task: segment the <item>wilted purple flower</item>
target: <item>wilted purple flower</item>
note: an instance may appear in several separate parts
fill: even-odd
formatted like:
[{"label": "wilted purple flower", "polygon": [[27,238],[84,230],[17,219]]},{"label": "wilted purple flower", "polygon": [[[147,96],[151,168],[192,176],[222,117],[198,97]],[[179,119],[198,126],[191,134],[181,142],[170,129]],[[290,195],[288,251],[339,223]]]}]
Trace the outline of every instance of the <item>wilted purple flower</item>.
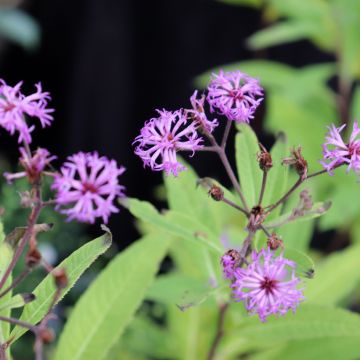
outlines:
[{"label": "wilted purple flower", "polygon": [[295,276],[295,270],[296,264],[282,256],[275,257],[274,253],[269,249],[264,249],[259,252],[253,251],[252,256],[252,262],[245,268],[237,268],[234,273],[236,279],[232,285],[234,292],[234,297],[239,301],[244,301],[247,310],[252,314],[258,313],[260,319],[264,322],[269,315],[274,314],[284,315],[290,308],[294,311],[303,298],[302,290],[297,289],[297,285],[300,283],[300,279]]},{"label": "wilted purple flower", "polygon": [[185,112],[191,116],[192,120],[196,122],[200,128],[204,128],[207,131],[211,133],[218,125],[219,124],[217,120],[217,119],[212,120],[208,120],[204,109],[205,95],[202,95],[199,100],[197,97],[198,91],[196,90],[193,94],[190,99],[191,104],[193,109],[187,109]]},{"label": "wilted purple flower", "polygon": [[262,101],[263,90],[258,80],[247,75],[239,71],[227,72],[220,71],[219,74],[213,74],[211,81],[208,87],[208,91],[207,100],[210,105],[211,112],[216,111],[221,114],[226,116],[230,120],[249,123],[250,119],[254,117],[253,115],[256,109]]},{"label": "wilted purple flower", "polygon": [[348,164],[348,172],[351,168],[356,172],[360,172],[360,139],[356,139],[360,132],[357,122],[354,122],[348,145],[344,142],[340,134],[346,125],[345,124],[338,128],[336,128],[333,124],[328,127],[329,131],[326,137],[326,141],[323,145],[323,157],[325,161],[321,161],[321,163],[331,176],[333,173],[333,169],[342,164]]},{"label": "wilted purple flower", "polygon": [[0,125],[13,135],[17,130],[19,133],[19,142],[25,141],[28,145],[31,141],[31,132],[35,129],[35,125],[29,126],[26,121],[25,116],[36,117],[40,120],[42,127],[44,127],[51,124],[53,118],[50,114],[55,110],[46,108],[48,100],[50,99],[49,93],[42,91],[41,83],[35,84],[36,90],[34,94],[27,96],[23,95],[20,91],[22,81],[13,87],[9,86],[2,80],[0,80]]},{"label": "wilted purple flower", "polygon": [[177,176],[179,171],[185,170],[185,167],[177,161],[176,152],[180,150],[190,151],[193,153],[204,146],[200,143],[204,140],[198,134],[196,130],[197,125],[193,122],[189,122],[184,112],[180,110],[172,112],[164,110],[157,110],[159,117],[150,119],[141,130],[140,135],[133,141],[139,145],[135,148],[135,154],[141,157],[145,166],[150,166],[152,170],[159,171],[164,170],[168,174],[173,173],[174,176]]},{"label": "wilted purple flower", "polygon": [[56,192],[55,201],[60,212],[67,215],[69,220],[75,219],[81,222],[94,223],[97,217],[101,217],[106,224],[111,213],[116,213],[120,210],[114,206],[113,202],[115,198],[124,196],[123,192],[124,187],[118,184],[118,176],[125,171],[124,167],[118,168],[115,160],[110,160],[105,157],[99,157],[98,152],[90,153],[79,152],[80,153],[70,156],[61,168],[60,174],[56,175],[52,187]]},{"label": "wilted purple flower", "polygon": [[4,173],[4,176],[10,184],[14,180],[23,177],[28,177],[30,183],[33,183],[39,180],[41,174],[44,170],[57,156],[51,156],[48,150],[42,148],[38,148],[33,155],[29,155],[29,154],[25,149],[21,147],[20,150],[21,156],[19,160],[21,164],[25,171],[11,174],[9,173]]}]

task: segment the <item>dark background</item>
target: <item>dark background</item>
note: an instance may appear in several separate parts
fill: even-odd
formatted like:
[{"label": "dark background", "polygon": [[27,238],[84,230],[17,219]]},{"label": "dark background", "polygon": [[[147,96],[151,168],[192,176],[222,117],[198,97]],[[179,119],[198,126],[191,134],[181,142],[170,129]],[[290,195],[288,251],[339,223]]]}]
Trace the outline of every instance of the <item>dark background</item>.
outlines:
[{"label": "dark background", "polygon": [[[253,53],[246,48],[245,38],[263,26],[260,12],[249,8],[229,6],[218,2],[201,0],[182,1],[80,0],[75,1],[55,0],[35,0],[25,2],[23,6],[39,23],[42,29],[41,45],[37,50],[30,53],[15,45],[7,44],[0,61],[0,77],[12,85],[21,80],[25,81],[25,90],[32,91],[33,83],[41,81],[45,90],[51,93],[53,100],[50,105],[56,109],[54,124],[49,128],[35,133],[35,145],[46,147],[61,160],[74,152],[98,150],[102,154],[115,159],[128,169],[121,179],[129,196],[155,201],[151,191],[161,182],[161,174],[143,168],[141,160],[134,155],[132,142],[145,121],[155,115],[154,108],[164,108],[171,110],[188,105],[189,98],[194,90],[193,77],[215,66],[258,57],[265,57],[298,66],[329,60],[327,56],[321,53],[306,41],[274,48],[267,52]],[[134,240],[137,234],[131,217],[125,210],[119,215],[113,215],[110,224],[115,240],[124,245]],[[192,162],[201,173],[222,178],[217,171],[218,163],[207,156],[196,155]],[[0,147],[15,163],[18,157],[16,140],[7,136],[1,136]],[[255,121],[254,125],[257,130],[261,130],[261,114]],[[90,229],[91,232],[99,232],[99,225]],[[266,102],[259,113],[266,111]],[[263,141],[272,141],[262,135]]]}]

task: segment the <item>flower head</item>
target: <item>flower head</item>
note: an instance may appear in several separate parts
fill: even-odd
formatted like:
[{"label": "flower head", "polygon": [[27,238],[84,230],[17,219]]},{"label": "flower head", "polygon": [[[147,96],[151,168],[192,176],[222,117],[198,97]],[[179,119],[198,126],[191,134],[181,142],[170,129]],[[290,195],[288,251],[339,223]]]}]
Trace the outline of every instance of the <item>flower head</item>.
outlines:
[{"label": "flower head", "polygon": [[360,139],[356,137],[360,134],[360,130],[357,122],[354,122],[352,132],[348,144],[344,142],[340,134],[346,125],[345,124],[337,128],[332,124],[329,128],[328,126],[329,131],[326,137],[326,141],[323,145],[323,158],[325,160],[320,162],[326,170],[332,175],[335,168],[342,164],[348,164],[348,172],[351,168],[356,172],[360,172]]},{"label": "flower head", "polygon": [[202,95],[199,100],[197,97],[198,91],[196,90],[191,97],[190,100],[192,107],[192,109],[187,109],[185,113],[189,114],[193,121],[196,122],[199,127],[204,129],[209,132],[212,133],[214,129],[218,126],[219,123],[218,123],[217,119],[212,120],[208,120],[207,116],[206,116],[204,108],[205,97],[206,96]]},{"label": "flower head", "polygon": [[113,202],[115,198],[124,196],[123,192],[124,187],[118,184],[118,176],[125,171],[124,167],[118,168],[115,160],[110,160],[105,157],[99,157],[98,152],[88,153],[79,152],[80,153],[70,156],[61,168],[60,174],[56,175],[52,188],[56,191],[55,201],[60,212],[67,215],[69,220],[77,220],[81,222],[94,223],[97,217],[101,217],[106,224],[108,222],[108,218],[111,213],[116,213],[120,210],[114,206]]},{"label": "flower head", "polygon": [[274,314],[283,315],[291,308],[294,312],[300,301],[304,298],[301,290],[297,289],[297,285],[300,283],[300,279],[295,276],[295,270],[296,264],[282,256],[275,257],[274,253],[269,249],[263,249],[258,253],[253,250],[252,257],[252,262],[245,268],[237,268],[234,273],[235,280],[232,286],[235,298],[239,301],[244,301],[246,308],[250,314],[258,314],[262,322],[266,321],[267,316]]},{"label": "flower head", "polygon": [[180,150],[190,151],[194,154],[195,151],[203,147],[201,144],[203,140],[198,134],[196,130],[197,126],[194,122],[189,122],[186,116],[182,110],[172,112],[164,110],[158,110],[159,117],[150,119],[143,127],[139,136],[137,136],[134,142],[138,144],[135,150],[135,154],[141,157],[145,166],[149,166],[153,171],[160,171],[164,170],[168,174],[172,173],[175,177],[181,171],[186,168],[176,160],[176,152]]},{"label": "flower head", "polygon": [[239,265],[240,261],[240,254],[237,250],[231,249],[226,252],[221,258],[221,264],[223,268],[223,272],[224,278],[229,279],[233,279],[234,275],[235,268]]},{"label": "flower head", "polygon": [[51,156],[48,150],[42,148],[38,148],[33,155],[29,155],[29,154],[25,149],[21,147],[20,150],[21,156],[19,161],[21,165],[25,171],[11,174],[9,173],[4,173],[4,176],[10,184],[14,180],[23,177],[28,177],[30,183],[33,183],[39,180],[43,171],[57,156]]},{"label": "flower head", "polygon": [[29,126],[26,121],[25,115],[38,118],[43,128],[44,127],[50,125],[53,118],[50,114],[55,110],[47,108],[47,104],[50,97],[48,92],[43,92],[40,83],[36,84],[36,92],[28,96],[23,95],[20,91],[22,81],[13,87],[9,86],[2,80],[0,80],[0,125],[13,135],[17,131],[19,134],[18,142],[24,141],[29,144],[31,141],[31,132],[35,129],[34,125]]},{"label": "flower head", "polygon": [[216,111],[221,114],[226,116],[230,120],[249,123],[250,119],[254,117],[253,115],[256,109],[262,101],[263,90],[258,80],[247,75],[239,71],[227,72],[220,71],[219,75],[213,74],[211,81],[208,87],[208,91],[207,100],[210,106],[211,112]]}]

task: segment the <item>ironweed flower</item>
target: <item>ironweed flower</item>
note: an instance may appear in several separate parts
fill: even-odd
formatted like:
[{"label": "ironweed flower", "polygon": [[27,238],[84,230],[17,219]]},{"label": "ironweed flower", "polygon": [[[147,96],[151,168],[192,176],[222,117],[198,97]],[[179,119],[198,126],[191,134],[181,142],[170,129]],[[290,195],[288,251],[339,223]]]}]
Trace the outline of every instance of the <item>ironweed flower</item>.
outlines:
[{"label": "ironweed flower", "polygon": [[329,131],[325,139],[326,140],[323,146],[323,157],[324,161],[321,161],[322,166],[327,170],[330,175],[333,175],[333,169],[334,169],[342,164],[348,164],[347,172],[352,169],[356,172],[360,172],[360,139],[358,137],[360,130],[357,122],[354,122],[352,131],[350,137],[349,142],[346,144],[343,140],[340,133],[345,128],[345,124],[337,128],[333,124],[328,127]]},{"label": "ironweed flower", "polygon": [[16,179],[23,177],[28,177],[30,183],[33,183],[40,179],[41,174],[44,170],[57,156],[51,156],[48,150],[39,147],[31,157],[25,149],[21,147],[20,149],[21,156],[19,160],[21,165],[25,171],[11,174],[12,173],[4,173],[4,176],[9,183]]},{"label": "ironweed flower", "polygon": [[254,117],[254,113],[256,109],[262,101],[263,89],[260,85],[258,80],[247,75],[239,71],[228,72],[220,71],[219,74],[213,74],[211,81],[208,87],[208,91],[207,100],[210,106],[212,112],[216,111],[221,114],[226,116],[229,120],[233,120],[239,122],[244,122],[248,123]]},{"label": "ironweed flower", "polygon": [[0,125],[8,131],[12,135],[17,131],[19,134],[18,142],[24,141],[29,144],[32,141],[31,134],[35,127],[34,125],[29,126],[26,121],[25,116],[34,117],[39,119],[42,127],[50,125],[53,119],[51,113],[55,110],[47,108],[47,104],[50,99],[49,93],[42,91],[41,83],[35,84],[36,92],[28,96],[23,95],[20,90],[22,83],[21,81],[13,87],[6,84],[5,81],[0,79]]},{"label": "ironweed flower", "polygon": [[224,278],[229,279],[233,279],[234,275],[235,268],[239,265],[240,259],[240,253],[234,249],[230,249],[232,250],[228,250],[221,258],[221,261],[220,261],[223,268],[223,272]]},{"label": "ironweed flower", "polygon": [[68,216],[68,220],[77,220],[81,222],[94,223],[97,217],[101,217],[106,224],[111,213],[116,213],[120,210],[114,206],[113,202],[115,198],[124,196],[124,187],[118,184],[118,177],[125,171],[124,167],[118,167],[115,160],[110,160],[105,157],[99,157],[98,152],[88,153],[80,152],[69,157],[67,162],[60,168],[60,173],[56,175],[52,187],[56,192],[55,200],[56,204],[56,209]]},{"label": "ironweed flower", "polygon": [[212,133],[214,130],[219,124],[217,120],[217,119],[212,120],[208,120],[204,109],[205,95],[202,95],[199,100],[197,97],[198,91],[196,90],[193,94],[190,99],[191,104],[193,109],[187,109],[186,112],[190,116],[192,120],[196,122],[199,127],[204,129],[209,132]]},{"label": "ironweed flower", "polygon": [[239,301],[244,301],[247,311],[252,315],[257,313],[261,321],[265,323],[267,316],[273,314],[284,315],[291,308],[294,312],[303,298],[302,290],[297,289],[297,285],[300,283],[300,279],[295,276],[295,270],[296,264],[282,256],[275,257],[274,253],[269,249],[264,249],[259,252],[253,251],[252,256],[252,262],[245,268],[237,268],[234,273],[235,281],[231,286],[233,289],[235,299]]},{"label": "ironweed flower", "polygon": [[195,151],[204,147],[201,144],[203,140],[198,134],[196,130],[198,126],[193,122],[189,122],[184,111],[180,110],[172,112],[164,110],[157,110],[159,117],[153,118],[146,122],[139,136],[137,136],[134,142],[138,144],[135,150],[135,154],[139,156],[144,161],[144,166],[148,166],[155,171],[164,171],[168,174],[172,173],[176,177],[179,171],[185,170],[185,167],[177,161],[176,152],[182,150],[191,151],[193,156]]}]

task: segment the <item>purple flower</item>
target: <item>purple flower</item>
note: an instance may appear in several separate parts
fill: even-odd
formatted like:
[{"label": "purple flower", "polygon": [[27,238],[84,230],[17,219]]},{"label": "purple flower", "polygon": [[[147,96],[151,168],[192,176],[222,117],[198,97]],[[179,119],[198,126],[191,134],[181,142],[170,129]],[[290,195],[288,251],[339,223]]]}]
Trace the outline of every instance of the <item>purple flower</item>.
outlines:
[{"label": "purple flower", "polygon": [[55,200],[57,205],[56,209],[68,216],[68,220],[77,220],[81,222],[94,223],[97,217],[102,217],[104,223],[108,223],[108,218],[111,213],[116,213],[120,210],[114,206],[113,202],[115,198],[124,196],[123,192],[124,187],[118,184],[118,176],[125,171],[124,167],[118,168],[115,160],[109,160],[105,157],[99,157],[98,152],[90,153],[79,152],[77,154],[70,156],[61,168],[61,173],[56,175],[52,187],[56,192]]},{"label": "purple flower", "polygon": [[210,105],[210,108],[212,112],[216,111],[221,114],[226,116],[230,120],[249,123],[250,119],[254,117],[253,115],[256,109],[262,101],[263,90],[258,80],[247,75],[239,71],[227,72],[220,71],[219,74],[213,74],[211,81],[208,87],[208,91],[207,100]]},{"label": "purple flower", "polygon": [[0,79],[0,125],[13,135],[17,131],[19,134],[19,142],[25,141],[28,145],[31,141],[31,133],[35,127],[34,125],[30,126],[26,123],[25,115],[38,118],[43,128],[44,127],[50,125],[53,118],[50,114],[55,110],[46,108],[48,100],[50,99],[49,93],[42,91],[41,83],[35,84],[36,92],[28,96],[23,95],[20,91],[22,81],[13,87],[7,85],[4,81]]},{"label": "purple flower", "polygon": [[238,268],[234,271],[235,281],[231,286],[234,290],[234,297],[239,301],[244,301],[246,308],[250,314],[258,313],[260,319],[265,323],[267,316],[273,314],[283,315],[291,308],[294,312],[299,304],[304,298],[301,290],[297,289],[297,285],[300,283],[300,279],[295,276],[295,270],[296,264],[282,256],[275,257],[274,253],[269,249],[263,249],[258,253],[253,250],[252,257],[252,262],[245,268]]},{"label": "purple flower", "polygon": [[21,164],[25,171],[11,174],[9,173],[4,173],[4,177],[6,178],[9,183],[16,179],[27,176],[31,184],[39,180],[43,171],[57,156],[51,156],[48,150],[42,148],[38,148],[33,155],[29,154],[25,149],[21,147],[20,150],[21,156],[19,160]]},{"label": "purple flower", "polygon": [[168,174],[172,173],[176,177],[179,171],[185,170],[185,167],[177,161],[176,152],[180,150],[191,151],[193,155],[195,151],[203,147],[200,143],[204,140],[196,132],[197,125],[193,122],[188,121],[185,113],[181,110],[172,112],[164,110],[157,110],[159,117],[150,119],[141,130],[140,135],[133,141],[139,145],[135,148],[135,154],[141,157],[145,166],[149,166],[153,171],[160,171],[164,170]]},{"label": "purple flower", "polygon": [[230,255],[227,254],[223,255],[221,259],[221,263],[223,267],[223,274],[226,279],[232,279],[234,275],[234,273],[235,259]]},{"label": "purple flower", "polygon": [[328,127],[329,131],[326,137],[326,141],[323,145],[323,155],[324,161],[320,161],[324,168],[328,171],[330,175],[333,175],[333,169],[334,169],[342,164],[348,164],[348,172],[351,168],[356,172],[360,172],[360,139],[356,139],[360,132],[357,122],[354,122],[352,132],[348,143],[346,144],[343,140],[340,134],[346,125],[345,124],[338,128],[336,128],[333,124]]},{"label": "purple flower", "polygon": [[196,122],[199,127],[204,129],[209,132],[212,133],[215,128],[216,127],[217,127],[219,123],[218,123],[217,119],[212,120],[208,120],[206,115],[204,109],[205,96],[203,94],[200,99],[197,99],[197,97],[198,91],[196,90],[193,94],[190,99],[191,104],[193,109],[188,109],[187,108],[186,113],[190,115],[191,119]]}]

